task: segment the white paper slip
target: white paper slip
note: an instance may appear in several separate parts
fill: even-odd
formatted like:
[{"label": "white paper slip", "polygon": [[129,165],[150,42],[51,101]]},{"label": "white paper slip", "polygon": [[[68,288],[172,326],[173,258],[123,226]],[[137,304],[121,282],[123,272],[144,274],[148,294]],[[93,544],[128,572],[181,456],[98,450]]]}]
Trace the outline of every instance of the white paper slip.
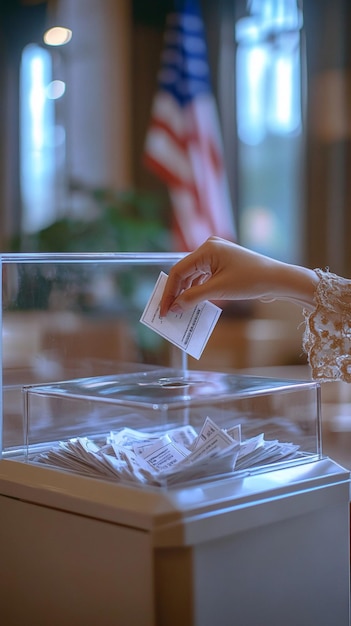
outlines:
[{"label": "white paper slip", "polygon": [[205,301],[188,311],[177,313],[169,311],[166,317],[160,318],[159,311],[159,306],[166,282],[168,276],[162,271],[158,278],[155,286],[142,315],[139,321],[193,357],[199,359],[208,341],[222,311],[219,307],[208,301]]}]

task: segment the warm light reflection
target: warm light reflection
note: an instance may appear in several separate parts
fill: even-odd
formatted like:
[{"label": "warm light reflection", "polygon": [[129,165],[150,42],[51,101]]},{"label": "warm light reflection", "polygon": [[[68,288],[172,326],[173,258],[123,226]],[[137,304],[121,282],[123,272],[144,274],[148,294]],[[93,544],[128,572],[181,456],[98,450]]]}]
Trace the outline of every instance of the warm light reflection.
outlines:
[{"label": "warm light reflection", "polygon": [[71,40],[72,36],[72,31],[65,27],[57,27],[59,26],[48,29],[44,34],[43,39],[46,44],[52,46],[61,46],[67,44]]}]

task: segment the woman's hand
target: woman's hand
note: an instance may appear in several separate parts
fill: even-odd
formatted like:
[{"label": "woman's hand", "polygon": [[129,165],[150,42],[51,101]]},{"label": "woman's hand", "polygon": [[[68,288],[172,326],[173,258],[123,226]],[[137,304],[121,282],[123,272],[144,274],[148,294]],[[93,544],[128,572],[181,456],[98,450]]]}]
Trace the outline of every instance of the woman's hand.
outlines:
[{"label": "woman's hand", "polygon": [[267,300],[280,299],[292,300],[296,303],[308,308],[313,306],[313,297],[318,278],[315,272],[306,268],[281,262],[249,250],[239,245],[217,237],[210,237],[204,244],[178,262],[171,268],[160,305],[160,315],[165,316],[169,310],[180,311],[188,309],[205,300],[234,300],[257,299]]}]

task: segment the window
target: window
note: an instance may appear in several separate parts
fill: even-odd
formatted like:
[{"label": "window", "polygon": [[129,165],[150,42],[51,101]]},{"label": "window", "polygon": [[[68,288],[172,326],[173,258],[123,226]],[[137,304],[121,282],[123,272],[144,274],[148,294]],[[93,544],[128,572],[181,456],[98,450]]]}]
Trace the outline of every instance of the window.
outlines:
[{"label": "window", "polygon": [[64,204],[65,184],[65,128],[60,115],[59,101],[65,94],[65,82],[54,77],[58,59],[48,50],[36,44],[29,44],[23,50],[21,62],[20,89],[20,186],[22,205],[22,232],[27,233],[36,231],[46,226],[56,219],[62,210]]},{"label": "window", "polygon": [[302,251],[301,238],[301,210],[303,179],[302,175],[303,133],[301,79],[301,44],[302,12],[296,0],[253,0],[247,3],[247,14],[236,21],[236,99],[238,146],[238,226],[240,243],[260,252],[291,262],[299,262]]}]

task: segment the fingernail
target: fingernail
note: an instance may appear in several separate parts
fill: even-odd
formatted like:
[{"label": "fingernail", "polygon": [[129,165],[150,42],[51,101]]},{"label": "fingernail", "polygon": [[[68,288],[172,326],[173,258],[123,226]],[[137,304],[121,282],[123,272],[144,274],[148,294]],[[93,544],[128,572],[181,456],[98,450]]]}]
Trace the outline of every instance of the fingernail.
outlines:
[{"label": "fingernail", "polygon": [[175,313],[181,313],[183,311],[180,305],[176,303],[175,303],[171,305],[170,310],[171,311]]}]

